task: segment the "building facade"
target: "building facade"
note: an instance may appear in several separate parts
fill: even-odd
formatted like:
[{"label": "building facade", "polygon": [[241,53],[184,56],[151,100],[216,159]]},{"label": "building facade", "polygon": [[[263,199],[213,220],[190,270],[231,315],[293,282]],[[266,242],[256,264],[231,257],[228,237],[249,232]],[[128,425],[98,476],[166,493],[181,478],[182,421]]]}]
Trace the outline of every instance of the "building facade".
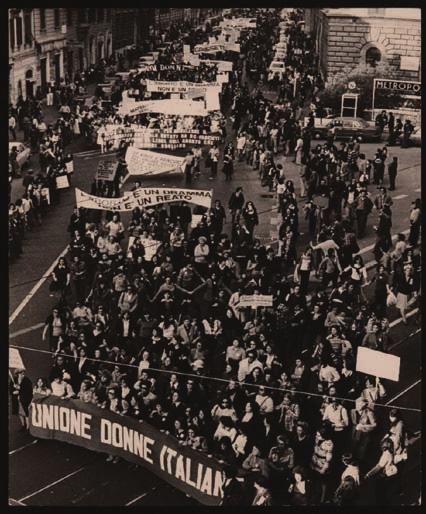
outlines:
[{"label": "building facade", "polygon": [[69,8],[64,10],[66,11],[66,36],[67,40],[66,61],[66,68],[67,76],[71,78],[76,73],[95,64],[101,59],[107,59],[112,55],[113,51],[112,18],[112,9],[108,8],[83,8],[77,9]]},{"label": "building facade", "polygon": [[139,20],[138,17],[138,9],[132,8],[114,8],[112,11],[112,38],[113,44],[112,48],[114,53],[120,53],[131,48],[132,47],[137,45],[139,40],[138,31]]},{"label": "building facade", "polygon": [[64,78],[64,55],[66,43],[66,38],[63,25],[63,9],[58,8],[46,9],[19,9],[15,8],[8,11],[9,27],[9,100],[14,103],[21,94],[24,99],[30,96],[41,95],[49,81],[59,81]]},{"label": "building facade", "polygon": [[386,64],[389,71],[389,79],[401,80],[420,81],[421,73],[420,65],[421,45],[421,9],[409,8],[337,8],[335,9],[306,9],[305,30],[311,34],[315,41],[321,69],[324,75],[325,80],[329,81],[334,75],[349,68],[355,68],[359,65],[374,67],[381,63]]}]

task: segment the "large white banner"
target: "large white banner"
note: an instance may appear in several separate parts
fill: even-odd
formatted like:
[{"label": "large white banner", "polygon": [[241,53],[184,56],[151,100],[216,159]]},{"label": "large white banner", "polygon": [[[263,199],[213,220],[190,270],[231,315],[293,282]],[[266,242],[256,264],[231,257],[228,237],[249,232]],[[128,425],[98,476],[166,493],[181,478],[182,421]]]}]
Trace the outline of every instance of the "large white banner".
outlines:
[{"label": "large white banner", "polygon": [[198,91],[204,92],[210,88],[221,89],[221,84],[218,82],[203,82],[199,83],[186,81],[164,81],[146,80],[147,91],[151,92],[174,93],[186,93],[193,90]]},{"label": "large white banner", "polygon": [[234,18],[232,19],[226,19],[222,20],[219,24],[220,27],[229,27],[250,28],[256,28],[257,24],[255,19],[249,18]]},{"label": "large white banner", "polygon": [[233,64],[232,61],[212,60],[208,59],[204,59],[199,62],[208,65],[216,65],[219,72],[231,72],[233,68]]},{"label": "large white banner", "polygon": [[126,192],[123,197],[117,198],[108,198],[98,197],[87,193],[75,187],[77,207],[81,207],[91,209],[118,211],[122,212],[131,211],[137,207],[147,207],[169,202],[184,201],[200,205],[207,208],[211,208],[212,194],[212,190],[199,190],[172,188],[140,188],[134,191]]},{"label": "large white banner", "polygon": [[224,45],[216,43],[212,44],[204,43],[195,46],[193,51],[195,54],[202,53],[212,53],[221,52],[225,50]]},{"label": "large white banner", "polygon": [[194,48],[194,54],[205,53],[214,53],[218,52],[229,51],[240,52],[240,44],[232,42],[227,42],[222,40],[217,42],[213,44],[206,44],[196,45]]},{"label": "large white banner", "polygon": [[119,114],[132,116],[144,113],[155,113],[169,115],[180,115],[203,116],[207,116],[208,112],[205,108],[204,102],[200,102],[184,100],[175,100],[168,99],[164,100],[160,100],[140,101],[132,103],[124,103],[119,109]]},{"label": "large white banner", "polygon": [[138,149],[132,146],[128,146],[125,159],[128,167],[128,171],[130,175],[154,175],[175,172],[183,172],[184,168],[184,158],[153,152],[146,150]]}]

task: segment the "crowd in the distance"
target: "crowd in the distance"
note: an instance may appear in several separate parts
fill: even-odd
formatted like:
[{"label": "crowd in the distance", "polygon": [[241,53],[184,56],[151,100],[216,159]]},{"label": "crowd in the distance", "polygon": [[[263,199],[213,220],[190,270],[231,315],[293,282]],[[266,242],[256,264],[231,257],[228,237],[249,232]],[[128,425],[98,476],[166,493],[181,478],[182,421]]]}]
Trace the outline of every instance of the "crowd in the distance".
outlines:
[{"label": "crowd in the distance", "polygon": [[[178,203],[134,210],[126,223],[118,213],[75,209],[69,223],[70,243],[68,256],[60,259],[53,272],[50,290],[59,302],[47,318],[43,333],[55,358],[49,377],[37,379],[33,393],[81,400],[153,425],[177,438],[181,444],[215,457],[225,466],[224,505],[359,505],[372,483],[377,504],[390,504],[402,489],[402,473],[407,460],[408,432],[401,410],[379,407],[386,395],[386,385],[380,379],[355,372],[355,357],[359,345],[387,352],[393,342],[388,319],[396,302],[405,323],[413,322],[406,315],[410,300],[420,294],[420,257],[419,253],[420,201],[414,202],[410,215],[410,235],[399,234],[395,245],[390,237],[391,201],[384,190],[371,201],[366,193],[369,180],[382,186],[386,179],[382,172],[386,158],[380,148],[370,168],[357,141],[336,146],[333,140],[310,150],[310,129],[297,131],[296,104],[283,117],[258,94],[252,99],[241,83],[239,99],[248,109],[232,107],[241,112],[240,123],[234,124],[235,144],[228,143],[224,161],[238,159],[258,169],[264,183],[277,192],[281,218],[278,248],[263,244],[255,237],[260,215],[243,187],[236,187],[225,206],[217,199],[209,209]],[[377,209],[376,266],[370,279],[357,240],[363,236],[372,206]],[[274,163],[279,153],[294,157],[301,170],[300,189],[285,177],[287,166]],[[272,307],[239,307],[241,295],[272,295]],[[308,219],[311,242],[300,254],[297,248],[300,213]],[[278,23],[277,13],[258,13],[259,31]],[[297,203],[296,189],[308,200],[302,207]],[[194,214],[203,214],[195,227],[190,223]],[[25,377],[19,371],[16,383],[20,383]]]}]

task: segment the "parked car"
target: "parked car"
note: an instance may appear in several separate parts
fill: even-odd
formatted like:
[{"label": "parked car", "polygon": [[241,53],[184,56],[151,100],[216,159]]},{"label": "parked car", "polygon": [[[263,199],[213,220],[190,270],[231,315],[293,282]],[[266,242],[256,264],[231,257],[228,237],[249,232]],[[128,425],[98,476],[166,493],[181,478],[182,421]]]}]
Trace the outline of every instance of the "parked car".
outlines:
[{"label": "parked car", "polygon": [[285,64],[281,61],[272,61],[269,67],[268,72],[269,70],[268,76],[268,80],[272,80],[275,75],[278,75],[281,80],[285,71]]},{"label": "parked car", "polygon": [[353,117],[336,117],[327,124],[327,135],[331,135],[334,128],[335,139],[347,139],[354,137],[358,139],[358,141],[375,141],[380,140],[381,135],[378,127],[371,125],[363,119],[359,117],[351,118]]},{"label": "parked car", "polygon": [[19,142],[9,142],[9,154],[15,146],[18,152],[17,155],[16,160],[20,170],[22,170],[29,165],[30,158],[31,156],[31,152],[30,148],[23,143]]},{"label": "parked car", "polygon": [[[336,117],[332,115],[328,115],[330,116],[319,118],[321,117],[314,117],[314,126],[311,133],[313,139],[326,139],[328,133],[330,121]],[[309,117],[304,117],[304,127],[308,126]]]},{"label": "parked car", "polygon": [[[421,126],[417,126],[419,127],[415,127],[410,137],[410,142],[411,146],[421,146]],[[403,134],[401,134],[398,139],[400,144],[402,142],[403,138]]]},{"label": "parked car", "polygon": [[274,55],[274,61],[283,61],[286,57],[286,52],[278,50],[277,50]]}]

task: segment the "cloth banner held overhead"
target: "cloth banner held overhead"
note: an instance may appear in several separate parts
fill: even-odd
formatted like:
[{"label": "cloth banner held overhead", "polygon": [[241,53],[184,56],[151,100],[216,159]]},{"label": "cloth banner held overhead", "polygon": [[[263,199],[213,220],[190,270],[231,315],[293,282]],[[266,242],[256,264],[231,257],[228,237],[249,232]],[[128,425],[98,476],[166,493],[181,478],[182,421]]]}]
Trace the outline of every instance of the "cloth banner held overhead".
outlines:
[{"label": "cloth banner held overhead", "polygon": [[184,158],[172,156],[135,148],[136,147],[128,146],[125,159],[128,167],[128,171],[130,175],[156,175],[166,173],[178,172],[183,173]]},{"label": "cloth banner held overhead", "polygon": [[161,64],[157,63],[155,64],[146,64],[138,67],[136,71],[143,72],[147,72],[172,71],[182,71],[186,68],[191,67],[183,64]]},{"label": "cloth banner held overhead", "polygon": [[29,421],[31,435],[37,438],[61,441],[79,446],[95,451],[116,456],[140,465],[152,472],[179,490],[184,492],[204,505],[219,505],[223,494],[222,490],[223,478],[222,466],[215,459],[182,445],[173,437],[159,431],[144,421],[140,422],[128,416],[123,416],[90,403],[72,399],[64,400],[58,397],[35,395],[30,406]]},{"label": "cloth banner held overhead", "polygon": [[128,103],[123,104],[119,109],[119,114],[133,116],[145,113],[155,113],[169,115],[205,116],[209,114],[208,113],[203,102],[198,102],[186,100],[163,100],[140,101],[132,104]]},{"label": "cloth banner held overhead", "polygon": [[184,81],[164,81],[146,80],[147,91],[151,92],[174,93],[187,93],[188,91],[197,90],[204,92],[209,89],[217,89],[221,90],[222,86],[219,82],[205,82],[199,83]]},{"label": "cloth banner held overhead", "polygon": [[356,371],[382,378],[398,382],[399,381],[400,365],[400,357],[390,354],[359,346],[357,350]]},{"label": "cloth banner held overhead", "polygon": [[76,197],[76,206],[91,209],[118,211],[123,212],[132,210],[137,207],[144,207],[167,203],[184,201],[205,207],[210,209],[212,198],[212,190],[199,190],[172,188],[140,188],[134,191],[127,192],[123,197],[117,198],[110,198],[98,197],[87,193],[75,187]]},{"label": "cloth banner held overhead", "polygon": [[213,66],[214,65],[216,65],[219,72],[231,72],[233,69],[233,65],[232,61],[215,60],[205,59],[204,60],[200,60],[200,63]]},{"label": "cloth banner held overhead", "polygon": [[113,142],[114,148],[118,148],[121,141],[125,141],[131,143],[138,148],[153,148],[174,150],[195,145],[211,145],[220,141],[220,135],[217,133],[208,133],[195,129],[153,129],[145,127],[140,127],[136,125],[128,127],[121,125],[107,125],[105,136],[105,142]]},{"label": "cloth banner held overhead", "polygon": [[222,20],[219,24],[219,27],[228,27],[249,28],[256,28],[257,24],[256,20],[251,18],[234,18],[232,19],[226,19]]}]

